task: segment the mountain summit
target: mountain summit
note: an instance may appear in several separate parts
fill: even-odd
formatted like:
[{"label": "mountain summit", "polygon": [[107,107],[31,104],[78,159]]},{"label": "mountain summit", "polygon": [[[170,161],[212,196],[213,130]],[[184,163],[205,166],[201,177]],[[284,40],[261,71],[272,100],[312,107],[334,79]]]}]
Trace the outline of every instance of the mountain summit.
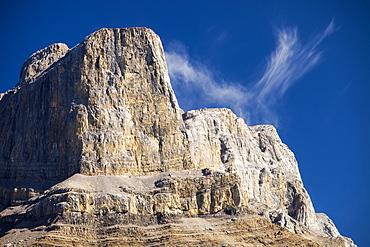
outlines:
[{"label": "mountain summit", "polygon": [[14,89],[0,95],[0,204],[0,243],[9,246],[14,244],[26,246],[159,246],[199,245],[204,246],[355,246],[351,239],[341,236],[331,220],[324,214],[317,214],[303,185],[294,155],[279,137],[274,127],[269,125],[248,126],[229,109],[202,109],[182,113],[171,86],[161,40],[152,30],[145,28],[109,29],[104,28],[88,36],[79,44],[71,49],[64,44],[54,44],[33,54],[23,65],[19,82]]}]

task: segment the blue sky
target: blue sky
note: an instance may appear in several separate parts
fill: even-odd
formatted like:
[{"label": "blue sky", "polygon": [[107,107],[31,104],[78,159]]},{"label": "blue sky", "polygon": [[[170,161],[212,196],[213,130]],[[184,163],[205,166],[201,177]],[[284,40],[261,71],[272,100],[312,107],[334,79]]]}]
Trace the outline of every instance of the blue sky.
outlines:
[{"label": "blue sky", "polygon": [[81,41],[89,34],[103,27],[117,28],[143,26],[151,28],[160,35],[168,57],[174,89],[182,108],[187,110],[205,107],[230,107],[250,124],[271,123],[277,126],[280,136],[296,155],[305,186],[310,194],[317,212],[325,212],[332,218],[341,233],[352,238],[360,246],[370,246],[369,234],[370,218],[367,212],[370,208],[370,173],[369,169],[370,151],[370,82],[370,4],[365,1],[190,1],[81,1],[25,1],[2,1],[0,12],[0,72],[1,76],[0,93],[10,89],[17,83],[22,63],[34,52],[56,42],[62,42],[72,47]]}]

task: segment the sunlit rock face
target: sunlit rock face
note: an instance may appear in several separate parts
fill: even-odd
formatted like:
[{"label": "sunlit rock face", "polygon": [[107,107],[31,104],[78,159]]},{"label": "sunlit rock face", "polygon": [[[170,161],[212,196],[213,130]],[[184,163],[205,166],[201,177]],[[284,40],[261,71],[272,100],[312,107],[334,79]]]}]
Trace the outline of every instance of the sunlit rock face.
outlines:
[{"label": "sunlit rock face", "polygon": [[[97,239],[103,239],[103,232],[118,234],[115,243],[124,244],[133,225],[137,225],[136,231],[143,231],[134,237],[144,246],[150,243],[142,237],[150,231],[143,226],[189,222],[190,217],[203,217],[204,224],[221,229],[222,240],[232,246],[241,241],[237,236],[231,237],[227,224],[235,221],[235,217],[244,218],[237,227],[255,236],[261,233],[261,227],[268,229],[262,240],[278,244],[284,237],[289,245],[314,246],[318,243],[331,246],[354,246],[352,241],[341,236],[331,220],[325,214],[316,214],[309,196],[303,185],[294,155],[279,137],[274,127],[269,125],[248,126],[229,109],[201,109],[183,113],[179,107],[170,83],[164,54],[160,39],[152,30],[145,28],[128,28],[124,29],[102,29],[90,35],[81,43],[70,49],[64,44],[54,44],[33,54],[23,65],[19,82],[14,89],[0,95],[0,199],[3,209],[0,213],[0,242],[10,241],[17,236],[17,229],[30,228],[30,238],[35,237],[32,243],[39,247],[48,244],[74,244],[72,240],[62,243],[65,238],[74,239],[77,232],[85,234],[85,246],[102,244]],[[176,242],[165,242],[170,245],[189,244],[189,239],[185,236]],[[214,244],[210,238],[196,242]],[[173,232],[166,235],[168,239],[178,233]],[[199,223],[192,226],[199,232]],[[257,244],[251,240],[251,247]]]},{"label": "sunlit rock face", "polygon": [[0,148],[1,156],[1,168],[0,177],[18,180],[28,179],[47,180],[56,180],[64,179],[77,172],[84,174],[143,174],[191,167],[187,140],[183,132],[183,125],[180,110],[170,84],[162,46],[159,38],[152,30],[144,28],[133,28],[129,29],[102,29],[90,35],[80,44],[69,50],[62,44],[55,44],[36,53],[27,60],[22,70],[19,86],[4,96],[0,104],[1,124],[0,132],[3,142]]},{"label": "sunlit rock face", "polygon": [[[288,215],[312,229],[317,229],[317,222],[314,210],[309,196],[303,186],[294,155],[285,144],[283,144],[274,127],[269,125],[254,126],[248,127],[242,119],[237,117],[228,109],[202,109],[188,112],[184,114],[184,120],[189,139],[191,152],[196,164],[200,164],[201,168],[210,164],[224,171],[238,174],[241,179],[241,188],[246,194],[250,203],[249,207],[260,214],[266,214],[279,224],[280,222],[274,215]],[[294,223],[285,226],[294,230]]]}]

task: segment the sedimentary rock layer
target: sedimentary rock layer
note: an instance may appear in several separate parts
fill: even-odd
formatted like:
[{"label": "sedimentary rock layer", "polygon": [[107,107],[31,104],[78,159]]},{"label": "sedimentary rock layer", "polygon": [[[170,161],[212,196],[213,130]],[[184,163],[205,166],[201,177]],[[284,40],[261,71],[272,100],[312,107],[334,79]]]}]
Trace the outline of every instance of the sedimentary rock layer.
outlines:
[{"label": "sedimentary rock layer", "polygon": [[[106,242],[121,244],[136,239],[138,245],[149,243],[144,229],[141,235],[132,234],[132,238],[122,236],[134,230],[129,225],[147,226],[152,225],[159,229],[159,224],[167,224],[167,216],[186,220],[197,216],[258,215],[275,224],[274,228],[265,223],[261,224],[274,230],[275,237],[264,236],[266,240],[250,241],[249,237],[236,236],[229,239],[232,246],[237,246],[236,240],[254,244],[259,241],[265,245],[283,240],[279,236],[276,225],[321,244],[354,246],[352,241],[341,236],[330,219],[325,214],[316,214],[310,198],[303,185],[294,155],[279,137],[274,127],[269,125],[248,126],[229,109],[202,109],[183,113],[179,107],[170,83],[164,54],[160,39],[152,30],[145,28],[128,28],[124,29],[102,29],[90,35],[81,43],[70,49],[65,44],[55,44],[33,54],[25,63],[21,71],[20,81],[14,89],[0,95],[0,203],[2,207],[0,214],[0,234],[8,233],[9,238],[20,233],[11,229],[29,229],[42,232],[33,243],[41,246],[57,244],[66,236],[72,237],[82,232],[88,237],[95,233],[101,240],[107,232],[118,237],[114,240],[109,238]],[[214,244],[210,238],[201,234],[197,243]],[[316,246],[309,241],[304,243],[299,236],[295,244]],[[93,245],[105,245],[96,238],[87,243]],[[163,243],[172,244],[185,243],[188,239],[178,242],[173,239]]]}]

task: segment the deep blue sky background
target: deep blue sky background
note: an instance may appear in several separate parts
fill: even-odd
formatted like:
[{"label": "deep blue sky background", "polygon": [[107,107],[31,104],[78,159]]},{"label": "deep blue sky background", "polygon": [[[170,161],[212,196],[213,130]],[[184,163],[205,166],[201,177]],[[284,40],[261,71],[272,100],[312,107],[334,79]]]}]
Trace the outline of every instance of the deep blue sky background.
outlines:
[{"label": "deep blue sky background", "polygon": [[[296,28],[302,44],[309,43],[314,35],[322,33],[333,20],[336,29],[318,45],[317,50],[322,52],[319,61],[315,66],[289,86],[285,92],[276,99],[269,112],[275,116],[274,124],[278,124],[278,131],[282,139],[295,153],[304,183],[312,199],[317,212],[325,212],[332,218],[342,235],[351,237],[360,246],[370,246],[370,218],[368,212],[370,208],[370,173],[369,169],[370,151],[370,7],[367,1],[187,1],[77,1],[8,1],[2,0],[0,10],[0,93],[10,89],[17,83],[22,64],[32,53],[53,43],[62,42],[72,47],[81,41],[89,34],[103,27],[114,28],[144,26],[151,28],[160,35],[166,51],[180,49],[188,60],[211,75],[213,81],[227,86],[229,82],[243,89],[249,89],[263,74],[270,57],[276,48],[276,36],[279,30]],[[222,100],[218,102],[195,100],[191,106],[192,95],[180,85],[173,86],[183,109],[222,106]],[[249,124],[268,123],[263,119],[251,117],[247,120]],[[198,96],[205,92],[197,91]]]}]

